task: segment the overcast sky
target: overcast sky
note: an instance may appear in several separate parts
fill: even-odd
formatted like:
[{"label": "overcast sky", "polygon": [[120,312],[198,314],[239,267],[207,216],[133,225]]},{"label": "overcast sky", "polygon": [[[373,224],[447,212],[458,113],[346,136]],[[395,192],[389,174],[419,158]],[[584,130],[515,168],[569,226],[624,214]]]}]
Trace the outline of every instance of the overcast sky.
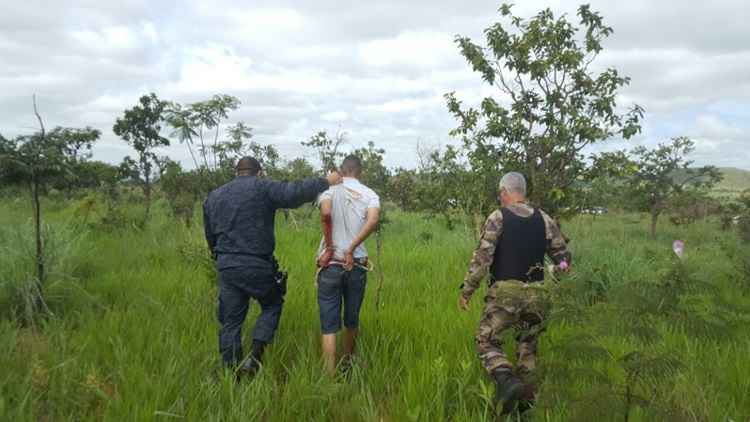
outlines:
[{"label": "overcast sky", "polygon": [[[429,146],[456,143],[447,133],[456,124],[446,110],[443,94],[453,90],[468,104],[479,102],[482,95],[492,93],[469,68],[452,40],[457,33],[480,40],[482,30],[497,19],[500,2],[480,0],[342,1],[254,0],[240,6],[237,1],[22,1],[0,0],[0,132],[7,137],[34,132],[36,128],[31,105],[32,94],[37,93],[39,108],[48,126],[94,126],[104,131],[94,158],[116,163],[132,151],[110,131],[117,116],[133,105],[140,95],[153,91],[164,99],[185,102],[201,100],[219,92],[234,95],[242,101],[242,107],[230,115],[230,122],[243,121],[254,128],[257,142],[275,144],[285,157],[314,156],[299,143],[318,130],[346,131],[351,149],[371,140],[386,150],[386,163],[392,166],[414,166],[418,144]],[[621,104],[636,102],[646,109],[644,132],[629,145],[652,144],[685,134],[697,142],[696,163],[750,168],[750,24],[748,0],[688,1],[591,1],[614,30],[597,65],[614,66],[633,80],[622,93]],[[513,10],[526,17],[545,7],[574,15],[577,4],[572,1],[522,1]],[[163,152],[189,165],[187,152],[178,144]],[[602,146],[612,148],[628,145],[614,140]]]}]

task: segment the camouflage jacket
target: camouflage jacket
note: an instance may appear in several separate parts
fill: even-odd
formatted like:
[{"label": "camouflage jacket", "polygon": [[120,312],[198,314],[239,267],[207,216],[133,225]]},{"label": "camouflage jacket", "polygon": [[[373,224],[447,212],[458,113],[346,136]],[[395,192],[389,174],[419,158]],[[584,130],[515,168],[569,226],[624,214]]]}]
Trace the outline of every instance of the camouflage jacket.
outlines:
[{"label": "camouflage jacket", "polygon": [[[497,243],[502,234],[503,224],[502,212],[498,209],[487,218],[482,230],[478,247],[474,252],[462,286],[462,294],[466,299],[470,298],[488,272],[489,268],[493,262]],[[545,223],[545,228],[547,243],[547,255],[557,264],[564,260],[570,263],[571,259],[564,237],[555,221],[548,214],[540,210]],[[505,208],[519,216],[524,217],[532,216],[534,207],[524,203],[516,203]]]}]

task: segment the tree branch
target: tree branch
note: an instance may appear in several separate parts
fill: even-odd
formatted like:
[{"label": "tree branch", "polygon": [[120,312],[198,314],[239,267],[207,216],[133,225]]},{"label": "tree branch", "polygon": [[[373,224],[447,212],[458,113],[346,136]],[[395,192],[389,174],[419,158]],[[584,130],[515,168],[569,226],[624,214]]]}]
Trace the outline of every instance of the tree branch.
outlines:
[{"label": "tree branch", "polygon": [[33,102],[33,106],[34,112],[39,122],[41,130],[41,134],[42,140],[45,136],[45,127],[41,117],[39,113],[38,112],[36,100],[36,96],[34,93],[32,97]]}]

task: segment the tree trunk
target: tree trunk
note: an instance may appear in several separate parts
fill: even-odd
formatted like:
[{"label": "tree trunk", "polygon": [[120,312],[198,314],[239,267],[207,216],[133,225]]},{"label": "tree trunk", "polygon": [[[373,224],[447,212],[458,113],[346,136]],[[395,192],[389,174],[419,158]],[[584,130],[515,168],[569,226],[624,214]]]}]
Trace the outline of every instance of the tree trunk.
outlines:
[{"label": "tree trunk", "polygon": [[657,221],[659,216],[659,212],[657,211],[652,210],[651,215],[650,233],[652,238],[656,238],[656,231]]},{"label": "tree trunk", "polygon": [[37,275],[36,286],[38,291],[35,300],[36,310],[41,311],[44,305],[42,295],[45,278],[45,272],[41,226],[41,214],[39,194],[39,182],[36,175],[32,175],[32,194],[34,217],[36,248],[36,263]]},{"label": "tree trunk", "polygon": [[630,416],[630,412],[632,404],[632,398],[631,387],[629,381],[626,387],[625,398],[624,422],[629,422]]},{"label": "tree trunk", "polygon": [[151,187],[150,176],[149,172],[146,172],[145,177],[144,189],[144,193],[146,204],[144,219],[144,226],[148,222],[150,214],[151,200]]}]

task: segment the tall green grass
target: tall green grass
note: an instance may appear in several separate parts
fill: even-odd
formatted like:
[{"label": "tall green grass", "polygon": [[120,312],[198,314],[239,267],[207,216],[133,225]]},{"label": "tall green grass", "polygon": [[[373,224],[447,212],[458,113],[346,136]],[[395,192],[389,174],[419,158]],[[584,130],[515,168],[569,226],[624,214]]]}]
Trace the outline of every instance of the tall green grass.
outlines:
[{"label": "tall green grass", "polygon": [[[393,211],[383,234],[383,253],[370,277],[361,320],[361,339],[357,364],[348,380],[326,378],[319,359],[319,325],[314,279],[314,254],[319,238],[317,218],[305,219],[306,211],[298,213],[299,228],[279,218],[277,256],[290,273],[289,289],[277,339],[268,350],[265,368],[254,382],[236,385],[231,374],[221,371],[217,349],[216,281],[199,258],[203,243],[201,227],[187,228],[169,216],[166,205],[157,202],[153,220],[142,230],[131,227],[108,231],[81,228],[78,246],[61,252],[72,265],[63,270],[74,288],[52,289],[54,315],[33,329],[19,328],[17,321],[5,317],[0,324],[0,420],[70,420],[155,421],[170,420],[243,421],[248,420],[287,421],[472,421],[495,420],[489,408],[493,390],[476,357],[473,340],[481,310],[483,289],[477,294],[468,313],[457,310],[458,288],[476,240],[469,229],[446,230],[441,221]],[[741,288],[739,271],[726,252],[748,253],[733,235],[717,231],[718,224],[708,221],[682,227],[662,225],[657,240],[648,238],[647,221],[634,214],[578,218],[564,225],[574,253],[574,273],[560,281],[578,288],[584,303],[593,303],[630,282],[655,278],[672,263],[671,240],[685,239],[691,274],[717,285],[721,297],[733,306],[750,312],[750,292]],[[673,352],[685,365],[665,390],[685,407],[691,420],[739,421],[750,419],[750,364],[747,358],[750,336],[746,325],[721,343],[662,326],[660,349]],[[540,342],[540,361],[557,359],[557,347],[586,328],[560,322],[551,326]],[[563,421],[570,417],[564,401],[532,411],[526,420]],[[57,205],[47,219],[53,230],[77,225],[74,207]],[[23,204],[0,205],[3,223],[21,226],[26,223]],[[612,353],[625,353],[634,341],[628,338],[600,338]],[[374,305],[379,270],[385,277],[380,310]],[[619,377],[615,362],[603,362],[599,370]],[[648,411],[635,411],[630,420],[656,420]],[[1,258],[4,265],[21,266],[20,254]],[[245,339],[259,309],[254,303],[246,325]],[[585,394],[589,387],[571,378],[570,388]],[[127,205],[124,212],[137,213],[137,205]],[[14,249],[4,236],[0,248]],[[747,313],[738,313],[737,320],[746,324]],[[372,256],[376,248],[371,238],[369,246]]]}]

